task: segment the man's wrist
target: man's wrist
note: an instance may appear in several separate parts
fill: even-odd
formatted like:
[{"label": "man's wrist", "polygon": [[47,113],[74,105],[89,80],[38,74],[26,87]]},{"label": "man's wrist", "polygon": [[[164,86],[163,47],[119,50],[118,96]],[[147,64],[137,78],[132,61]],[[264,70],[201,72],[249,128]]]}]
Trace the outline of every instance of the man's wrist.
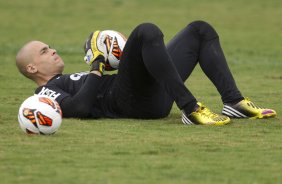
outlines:
[{"label": "man's wrist", "polygon": [[100,76],[102,76],[101,72],[100,72],[96,70],[92,70],[94,71],[90,71],[90,73]]}]

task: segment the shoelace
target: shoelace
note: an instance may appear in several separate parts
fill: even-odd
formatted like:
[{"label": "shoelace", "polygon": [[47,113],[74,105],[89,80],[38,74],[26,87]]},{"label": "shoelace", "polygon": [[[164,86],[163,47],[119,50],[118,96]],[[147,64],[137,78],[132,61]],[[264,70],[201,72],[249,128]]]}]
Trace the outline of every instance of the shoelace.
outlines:
[{"label": "shoelace", "polygon": [[258,109],[262,109],[263,108],[259,107],[252,102],[249,98],[245,98],[245,100],[248,106]]},{"label": "shoelace", "polygon": [[201,107],[200,105],[200,107],[197,111],[201,114],[209,118],[216,118],[219,116],[217,114],[213,112],[209,109],[202,105]]}]

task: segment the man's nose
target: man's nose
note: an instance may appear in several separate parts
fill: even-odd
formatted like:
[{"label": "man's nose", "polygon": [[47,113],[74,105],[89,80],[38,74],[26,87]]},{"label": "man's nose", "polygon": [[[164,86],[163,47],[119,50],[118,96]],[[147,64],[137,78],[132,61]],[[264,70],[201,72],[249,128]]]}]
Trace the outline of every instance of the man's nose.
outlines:
[{"label": "man's nose", "polygon": [[54,49],[52,49],[52,55],[56,54],[58,52]]}]

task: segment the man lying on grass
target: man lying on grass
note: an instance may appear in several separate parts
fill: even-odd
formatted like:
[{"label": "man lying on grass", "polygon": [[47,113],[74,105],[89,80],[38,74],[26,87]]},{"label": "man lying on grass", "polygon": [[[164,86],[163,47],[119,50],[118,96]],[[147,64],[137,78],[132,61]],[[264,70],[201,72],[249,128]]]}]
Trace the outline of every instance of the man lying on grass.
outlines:
[{"label": "man lying on grass", "polygon": [[[248,99],[243,97],[236,84],[227,64],[224,54],[221,48],[218,35],[212,26],[203,21],[194,21],[182,30],[165,46],[162,32],[156,25],[149,23],[140,24],[131,33],[127,41],[121,57],[117,75],[103,75],[105,63],[105,54],[96,47],[100,31],[92,32],[85,43],[85,51],[88,55],[87,61],[90,65],[90,72],[85,73],[63,74],[64,62],[54,49],[50,48],[47,44],[39,41],[30,41],[21,48],[16,57],[16,64],[21,73],[39,85],[34,94],[47,95],[53,97],[61,106],[64,117],[89,118],[128,118],[151,119],[164,118],[170,113],[173,103],[176,102],[178,108],[182,110],[182,123],[187,124],[216,125],[229,124],[230,118],[265,118],[277,116],[273,109],[260,108]],[[216,87],[221,97],[223,104],[222,116],[213,112],[194,97],[184,84],[198,63],[204,72]]]}]

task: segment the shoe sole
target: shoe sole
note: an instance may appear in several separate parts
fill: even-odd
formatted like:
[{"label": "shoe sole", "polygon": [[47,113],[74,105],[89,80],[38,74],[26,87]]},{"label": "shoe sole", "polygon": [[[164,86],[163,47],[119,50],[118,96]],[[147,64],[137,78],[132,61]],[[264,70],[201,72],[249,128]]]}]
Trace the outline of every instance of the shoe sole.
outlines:
[{"label": "shoe sole", "polygon": [[195,123],[190,120],[183,114],[182,116],[182,120],[183,124],[188,125],[208,125],[212,126],[210,125],[216,126],[220,126],[225,125],[230,123],[231,122],[230,118],[228,121],[221,122],[218,122],[214,123],[214,122],[203,124],[199,123]]},{"label": "shoe sole", "polygon": [[227,105],[224,105],[222,112],[222,114],[227,116],[231,118],[239,118],[254,119],[258,119],[271,118],[276,116],[277,115],[273,113],[271,114],[262,115],[260,114],[256,116],[252,116],[252,117],[245,115],[233,108]]}]

